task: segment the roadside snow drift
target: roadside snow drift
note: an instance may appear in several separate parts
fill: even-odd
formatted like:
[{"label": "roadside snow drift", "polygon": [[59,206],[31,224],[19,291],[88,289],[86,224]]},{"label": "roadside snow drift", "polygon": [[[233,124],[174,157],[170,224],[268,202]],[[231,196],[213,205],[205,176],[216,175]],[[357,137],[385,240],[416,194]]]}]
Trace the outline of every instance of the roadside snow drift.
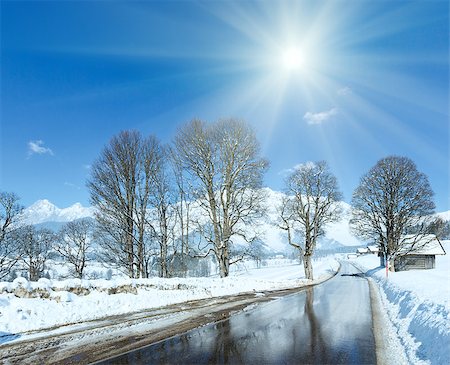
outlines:
[{"label": "roadside snow drift", "polygon": [[385,270],[379,266],[379,258],[373,255],[360,256],[354,263],[366,272],[366,274],[374,279],[381,289],[382,298],[389,317],[396,328],[398,336],[405,347],[409,363],[450,364],[450,289],[450,241],[444,241],[443,245],[448,255],[436,257],[436,268],[429,270],[413,270],[390,273],[388,279],[385,278]]}]

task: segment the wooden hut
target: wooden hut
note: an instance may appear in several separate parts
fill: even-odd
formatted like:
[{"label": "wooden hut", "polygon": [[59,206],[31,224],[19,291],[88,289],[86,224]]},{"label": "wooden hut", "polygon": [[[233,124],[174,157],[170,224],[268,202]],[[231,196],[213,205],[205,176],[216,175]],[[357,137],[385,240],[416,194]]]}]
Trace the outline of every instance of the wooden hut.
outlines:
[{"label": "wooden hut", "polygon": [[419,241],[414,244],[419,248],[411,250],[408,246],[404,248],[405,253],[397,257],[394,262],[395,271],[400,271],[416,269],[431,269],[435,268],[435,259],[436,255],[445,255],[446,253],[438,238],[430,235],[426,235]]}]

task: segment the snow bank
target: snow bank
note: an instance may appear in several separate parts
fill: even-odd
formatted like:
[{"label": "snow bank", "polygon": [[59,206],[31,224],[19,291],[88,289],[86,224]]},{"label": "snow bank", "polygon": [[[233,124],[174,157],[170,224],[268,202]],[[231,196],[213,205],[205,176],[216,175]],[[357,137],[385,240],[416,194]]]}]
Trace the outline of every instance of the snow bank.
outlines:
[{"label": "snow bank", "polygon": [[398,336],[405,347],[407,354],[410,363],[446,364],[450,363],[450,324],[449,320],[450,306],[450,241],[445,241],[444,246],[447,256],[436,256],[436,268],[431,270],[412,270],[400,272],[389,273],[389,278],[385,279],[385,270],[379,267],[379,258],[373,255],[362,256],[353,262],[365,271],[367,275],[373,278],[382,290],[382,300],[391,321],[396,328]]},{"label": "snow bank", "polygon": [[[21,277],[10,283],[0,282],[0,334],[8,335],[86,321],[108,316],[129,313],[188,301],[242,293],[282,289],[302,286],[312,283],[304,278],[303,267],[296,265],[255,269],[233,273],[229,278],[172,278],[168,279],[156,278],[146,279],[80,280],[76,279],[60,281],[51,281],[43,278],[37,282],[29,282]],[[314,263],[316,282],[320,282],[331,276],[338,268],[338,263],[332,258],[325,258]]]}]

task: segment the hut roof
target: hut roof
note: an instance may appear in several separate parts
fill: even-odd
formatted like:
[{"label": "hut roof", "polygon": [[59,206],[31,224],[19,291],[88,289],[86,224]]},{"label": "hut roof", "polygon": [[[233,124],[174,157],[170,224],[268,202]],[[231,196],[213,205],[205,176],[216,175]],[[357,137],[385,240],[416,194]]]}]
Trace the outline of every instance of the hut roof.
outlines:
[{"label": "hut roof", "polygon": [[415,255],[419,254],[424,255],[445,255],[446,253],[443,247],[438,238],[435,235],[430,234],[426,235],[423,235],[419,237],[412,235],[407,235],[402,238],[405,243],[400,252],[400,255]]}]

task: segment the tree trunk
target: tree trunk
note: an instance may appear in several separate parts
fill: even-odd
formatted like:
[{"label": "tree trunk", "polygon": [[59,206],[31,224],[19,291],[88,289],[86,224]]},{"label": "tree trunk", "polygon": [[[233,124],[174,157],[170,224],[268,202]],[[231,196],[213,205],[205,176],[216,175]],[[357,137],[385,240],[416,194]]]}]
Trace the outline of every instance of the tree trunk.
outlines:
[{"label": "tree trunk", "polygon": [[138,235],[137,250],[137,262],[138,260],[137,267],[137,276],[144,278],[146,277],[145,273],[144,254],[145,226],[144,224],[145,214],[146,213],[141,210],[139,220],[140,220],[138,224],[138,231],[139,237]]},{"label": "tree trunk", "polygon": [[168,276],[167,259],[167,247],[166,243],[161,243],[160,248],[160,277],[165,278],[169,277]]},{"label": "tree trunk", "polygon": [[79,265],[81,266],[76,266],[75,270],[76,272],[77,277],[80,279],[84,278],[83,277],[83,272],[84,264],[83,266]]},{"label": "tree trunk", "polygon": [[395,259],[393,258],[389,258],[389,271],[394,272],[395,272]]},{"label": "tree trunk", "polygon": [[228,276],[229,274],[229,262],[228,249],[229,248],[225,247],[220,250],[220,253],[217,257],[219,265],[219,269],[220,277],[223,278]]},{"label": "tree trunk", "polygon": [[310,280],[313,280],[313,269],[311,259],[311,255],[304,255],[303,260],[304,258],[304,269],[306,278]]},{"label": "tree trunk", "polygon": [[[126,248],[128,264],[129,277],[131,278],[135,278],[135,272],[134,251],[133,238],[134,224],[133,220],[131,218],[127,218],[126,225],[127,223],[125,235],[126,233]],[[130,212],[127,213],[130,214]]]},{"label": "tree trunk", "polygon": [[29,271],[30,281],[38,281],[40,274],[39,276],[39,271],[40,271],[38,267],[33,263]]}]

